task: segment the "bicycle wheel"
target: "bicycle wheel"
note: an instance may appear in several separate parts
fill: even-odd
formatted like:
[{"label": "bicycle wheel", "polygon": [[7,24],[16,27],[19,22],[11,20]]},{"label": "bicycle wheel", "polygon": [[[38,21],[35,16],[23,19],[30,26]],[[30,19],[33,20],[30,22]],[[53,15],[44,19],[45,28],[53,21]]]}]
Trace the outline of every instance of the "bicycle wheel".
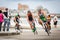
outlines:
[{"label": "bicycle wheel", "polygon": [[47,33],[49,37],[49,30],[45,24],[45,30]]}]

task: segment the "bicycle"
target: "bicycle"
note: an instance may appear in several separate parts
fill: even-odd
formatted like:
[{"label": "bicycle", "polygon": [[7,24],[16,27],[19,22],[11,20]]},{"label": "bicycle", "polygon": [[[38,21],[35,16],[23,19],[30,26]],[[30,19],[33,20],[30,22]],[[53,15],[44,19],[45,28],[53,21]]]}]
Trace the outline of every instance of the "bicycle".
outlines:
[{"label": "bicycle", "polygon": [[49,37],[50,32],[49,34],[49,32],[48,25],[47,27],[47,22],[45,22],[44,21],[43,26]]},{"label": "bicycle", "polygon": [[33,26],[32,30],[34,33],[35,35],[35,33],[38,34],[38,32],[36,30],[35,24],[36,23],[32,22],[32,26]]},{"label": "bicycle", "polygon": [[21,20],[17,20],[20,22],[16,22],[15,29],[17,32],[23,32],[19,29],[21,29],[21,25],[18,23],[22,22],[21,23],[23,22]]}]

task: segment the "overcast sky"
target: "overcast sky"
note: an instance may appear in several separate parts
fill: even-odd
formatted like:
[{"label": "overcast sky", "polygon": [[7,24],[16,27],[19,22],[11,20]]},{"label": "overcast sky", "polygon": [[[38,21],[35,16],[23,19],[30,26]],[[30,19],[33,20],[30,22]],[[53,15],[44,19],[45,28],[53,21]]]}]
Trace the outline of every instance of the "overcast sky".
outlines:
[{"label": "overcast sky", "polygon": [[7,7],[13,9],[17,9],[18,5],[17,4],[19,3],[28,5],[30,9],[33,9],[40,5],[43,6],[43,7],[48,9],[50,13],[60,13],[60,0],[0,0],[0,7],[4,7],[2,6]]}]

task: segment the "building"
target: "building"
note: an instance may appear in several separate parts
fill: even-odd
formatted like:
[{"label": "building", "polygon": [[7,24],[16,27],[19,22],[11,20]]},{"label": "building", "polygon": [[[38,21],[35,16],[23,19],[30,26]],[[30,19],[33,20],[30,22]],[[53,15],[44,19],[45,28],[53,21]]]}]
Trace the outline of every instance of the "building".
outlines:
[{"label": "building", "polygon": [[24,5],[19,3],[18,6],[18,10],[25,10],[29,9],[28,5]]},{"label": "building", "polygon": [[51,13],[49,14],[53,17],[56,15],[59,19],[60,17],[60,13]]},{"label": "building", "polygon": [[1,9],[3,13],[4,12],[6,8],[7,7],[0,7],[0,11]]},{"label": "building", "polygon": [[0,10],[4,10],[6,8],[4,7],[0,7]]}]

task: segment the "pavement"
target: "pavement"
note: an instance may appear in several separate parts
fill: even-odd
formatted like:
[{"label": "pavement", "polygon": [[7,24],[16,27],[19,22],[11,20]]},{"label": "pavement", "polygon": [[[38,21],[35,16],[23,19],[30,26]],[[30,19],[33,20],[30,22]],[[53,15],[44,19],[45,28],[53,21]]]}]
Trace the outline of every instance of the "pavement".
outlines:
[{"label": "pavement", "polygon": [[[60,40],[60,26],[56,27],[58,28],[52,27],[50,36],[48,36],[46,32],[45,32],[43,28],[37,28],[37,30],[38,34],[35,34],[35,36],[31,29],[21,29],[22,33],[21,31],[19,35],[10,35],[4,36],[0,36],[0,40]],[[13,29],[10,29],[10,32],[15,32],[15,29],[11,28]]]},{"label": "pavement", "polygon": [[[0,32],[0,36],[7,36],[12,35],[16,35],[20,34],[20,31],[16,32],[18,31],[13,28],[9,28],[11,29],[8,31],[4,30],[6,31],[1,30]],[[3,28],[2,27],[2,29],[3,29]]]}]

